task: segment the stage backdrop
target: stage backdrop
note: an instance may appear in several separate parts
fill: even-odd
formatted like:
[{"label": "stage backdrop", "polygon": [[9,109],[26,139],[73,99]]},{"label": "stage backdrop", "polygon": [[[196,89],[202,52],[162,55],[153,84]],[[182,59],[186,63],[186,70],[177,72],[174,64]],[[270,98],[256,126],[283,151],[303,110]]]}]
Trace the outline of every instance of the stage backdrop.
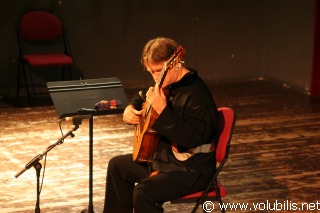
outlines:
[{"label": "stage backdrop", "polygon": [[[18,51],[15,33],[19,18],[28,10],[45,10],[56,14],[62,21],[68,33],[71,49],[75,60],[74,75],[77,79],[81,77],[92,78],[119,77],[125,85],[134,86],[149,78],[148,74],[142,71],[140,63],[140,54],[143,46],[149,39],[159,36],[173,37],[187,49],[186,58],[186,64],[199,70],[200,75],[207,81],[234,81],[263,78],[269,78],[296,88],[302,91],[309,91],[312,66],[314,18],[314,0],[223,0],[164,0],[160,1],[132,0],[97,0],[93,1],[75,0],[10,0],[0,10],[1,17],[0,22],[1,33],[0,38],[0,95],[6,96],[14,93],[16,83]],[[38,71],[36,81],[43,79],[49,81],[57,80],[57,76]]]}]

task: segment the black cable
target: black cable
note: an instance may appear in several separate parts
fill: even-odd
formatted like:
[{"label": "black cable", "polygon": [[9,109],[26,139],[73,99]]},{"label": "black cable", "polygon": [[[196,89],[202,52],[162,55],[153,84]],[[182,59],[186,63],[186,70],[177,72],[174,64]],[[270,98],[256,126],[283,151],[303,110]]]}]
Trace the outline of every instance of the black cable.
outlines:
[{"label": "black cable", "polygon": [[41,183],[39,191],[39,194],[41,194],[43,184],[45,173],[46,166],[46,162],[47,154],[45,154],[44,163],[43,167],[43,171]]},{"label": "black cable", "polygon": [[[45,175],[46,164],[47,156],[47,152],[44,157],[44,160],[43,171],[41,183],[39,191],[39,194],[41,194],[43,183]],[[64,119],[60,119],[59,122],[59,128],[62,135],[62,136],[64,135],[63,132],[61,125],[62,121],[66,120]],[[50,149],[53,145],[51,145],[46,149]],[[62,139],[61,143],[58,144],[61,144],[65,141],[63,140]]]}]

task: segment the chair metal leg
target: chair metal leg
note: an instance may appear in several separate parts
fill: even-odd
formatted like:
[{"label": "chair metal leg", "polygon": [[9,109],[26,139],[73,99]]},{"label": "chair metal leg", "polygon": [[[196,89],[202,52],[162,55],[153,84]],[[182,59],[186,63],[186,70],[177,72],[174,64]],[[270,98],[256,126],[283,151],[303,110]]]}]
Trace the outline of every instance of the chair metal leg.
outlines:
[{"label": "chair metal leg", "polygon": [[68,75],[69,79],[67,80],[72,80],[72,75],[71,66],[63,66],[62,70],[61,81],[63,81],[64,80],[66,71],[68,72]]},{"label": "chair metal leg", "polygon": [[[28,83],[26,71],[26,67],[25,66],[27,65],[22,64],[21,66],[25,83],[25,85],[27,96],[28,103],[29,105],[31,101],[30,98],[29,85]],[[29,72],[31,80],[33,87],[33,91],[35,94],[35,91],[32,78],[31,77],[31,73]]]},{"label": "chair metal leg", "polygon": [[18,73],[16,74],[18,74],[17,78],[16,93],[16,102],[19,103],[20,97],[20,90],[21,74],[21,62],[19,58],[18,69]]},{"label": "chair metal leg", "polygon": [[[33,93],[34,96],[36,94],[35,85],[33,79],[32,74],[30,70],[30,68],[29,70],[26,64],[24,64],[24,67],[25,73],[28,72],[32,87]],[[30,85],[26,85],[28,89],[29,86]]]},{"label": "chair metal leg", "polygon": [[[216,191],[216,196],[220,206],[220,208],[224,206],[221,198],[220,191],[217,185],[217,184],[216,180],[214,183],[215,193]],[[222,213],[225,213],[225,209],[223,207],[221,210]]]},{"label": "chair metal leg", "polygon": [[64,66],[62,67],[61,76],[61,81],[63,81],[64,80],[65,72],[66,67]]},{"label": "chair metal leg", "polygon": [[[18,70],[17,82],[16,91],[16,101],[18,105],[20,101],[20,94],[21,84],[22,78],[23,78],[26,89],[28,103],[30,104],[30,93],[28,87],[28,83],[27,78],[26,71],[24,67],[23,63],[20,58],[18,66]],[[22,76],[21,74],[22,71]]]},{"label": "chair metal leg", "polygon": [[67,68],[67,69],[69,73],[69,80],[72,80],[72,69],[70,64]]},{"label": "chair metal leg", "polygon": [[192,211],[192,213],[195,213],[201,203],[203,205],[205,197],[207,194],[212,188],[212,183],[214,183],[214,182],[212,179],[210,183],[205,190],[203,192],[200,198],[198,199],[196,204]]},{"label": "chair metal leg", "polygon": [[196,212],[199,207],[201,203],[202,205],[201,201],[202,203],[201,199],[199,199],[196,204],[192,210],[192,212],[190,213],[196,213]]}]

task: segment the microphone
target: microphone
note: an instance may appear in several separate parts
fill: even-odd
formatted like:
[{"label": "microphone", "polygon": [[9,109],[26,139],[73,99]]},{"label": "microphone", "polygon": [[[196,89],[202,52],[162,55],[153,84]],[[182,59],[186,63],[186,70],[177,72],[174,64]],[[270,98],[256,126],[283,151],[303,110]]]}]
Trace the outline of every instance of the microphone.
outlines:
[{"label": "microphone", "polygon": [[68,121],[82,121],[84,119],[89,119],[93,116],[91,115],[76,115],[78,116],[66,117],[65,116],[65,120]]}]

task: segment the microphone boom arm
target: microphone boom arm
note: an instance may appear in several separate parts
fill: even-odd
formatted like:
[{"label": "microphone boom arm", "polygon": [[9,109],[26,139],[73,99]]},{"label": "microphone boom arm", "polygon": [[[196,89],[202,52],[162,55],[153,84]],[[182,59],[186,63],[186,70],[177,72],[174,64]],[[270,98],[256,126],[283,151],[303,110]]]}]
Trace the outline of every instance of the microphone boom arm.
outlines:
[{"label": "microphone boom arm", "polygon": [[51,150],[56,146],[62,144],[64,139],[68,137],[69,136],[74,137],[74,136],[73,132],[77,130],[79,127],[79,125],[75,125],[73,129],[69,131],[61,137],[53,144],[48,147],[42,154],[39,154],[35,157],[28,163],[24,166],[26,167],[22,169],[22,170],[15,175],[15,178],[17,178],[27,170],[34,166],[38,164],[38,163],[43,157],[44,156]]}]

